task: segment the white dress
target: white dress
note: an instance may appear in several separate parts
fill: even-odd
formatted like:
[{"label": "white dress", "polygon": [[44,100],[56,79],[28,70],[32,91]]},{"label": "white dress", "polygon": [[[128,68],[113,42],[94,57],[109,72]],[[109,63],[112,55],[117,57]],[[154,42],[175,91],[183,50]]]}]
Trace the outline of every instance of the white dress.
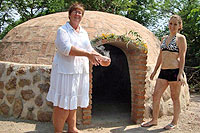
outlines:
[{"label": "white dress", "polygon": [[57,32],[57,35],[55,43],[57,48],[57,51],[53,61],[50,82],[50,86],[49,91],[47,95],[47,100],[53,103],[53,106],[57,106],[64,109],[68,110],[72,110],[77,109],[78,106],[84,108],[86,108],[89,104],[89,61],[87,57],[79,56],[69,56],[69,51],[70,53],[71,46],[74,46],[82,49],[86,51],[90,51],[94,50],[91,46],[88,36],[87,32],[81,27],[80,28],[80,32],[78,33],[73,29],[69,23],[68,21],[67,23],[59,28]]}]

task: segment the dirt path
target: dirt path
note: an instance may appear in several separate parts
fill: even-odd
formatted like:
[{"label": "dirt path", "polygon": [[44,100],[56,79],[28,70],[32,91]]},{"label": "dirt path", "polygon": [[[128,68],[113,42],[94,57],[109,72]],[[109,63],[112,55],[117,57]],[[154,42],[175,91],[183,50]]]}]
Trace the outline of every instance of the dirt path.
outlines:
[{"label": "dirt path", "polygon": [[[170,133],[168,132],[183,133],[200,133],[200,94],[192,94],[191,97],[191,102],[187,109],[183,110],[182,111],[180,117],[179,124],[177,128],[171,131],[167,131],[163,130],[163,127],[169,123],[172,118],[171,116],[166,116],[159,119],[159,123],[158,126],[153,127],[149,128],[143,128],[139,126],[141,125],[134,125],[126,120],[120,119],[106,121],[104,120],[94,120],[92,124],[88,126],[86,126],[78,125],[78,128],[84,133],[134,133],[142,133],[153,132],[151,133],[161,132]],[[51,122],[42,122],[44,123],[39,122],[24,120],[17,119],[13,118],[5,118],[1,116],[0,117],[0,133],[53,133],[53,127]],[[67,129],[67,127],[65,127],[65,132]],[[147,121],[149,120],[144,120]]]}]

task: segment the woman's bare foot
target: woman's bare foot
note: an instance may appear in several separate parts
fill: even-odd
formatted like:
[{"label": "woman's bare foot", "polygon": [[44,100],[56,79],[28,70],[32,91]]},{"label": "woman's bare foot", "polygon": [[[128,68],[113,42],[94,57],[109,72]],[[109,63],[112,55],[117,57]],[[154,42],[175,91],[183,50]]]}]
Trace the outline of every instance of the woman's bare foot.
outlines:
[{"label": "woman's bare foot", "polygon": [[66,133],[81,133],[81,131],[76,128],[72,129],[68,129],[68,132]]},{"label": "woman's bare foot", "polygon": [[172,123],[169,124],[163,128],[166,130],[170,130],[176,128],[176,125]]}]

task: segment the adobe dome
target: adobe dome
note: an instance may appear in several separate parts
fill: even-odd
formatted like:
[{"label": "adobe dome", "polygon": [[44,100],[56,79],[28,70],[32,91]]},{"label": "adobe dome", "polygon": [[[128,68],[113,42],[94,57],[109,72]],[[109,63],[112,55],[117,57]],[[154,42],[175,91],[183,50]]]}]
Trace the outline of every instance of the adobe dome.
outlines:
[{"label": "adobe dome", "polygon": [[[13,29],[6,35],[2,41],[0,49],[0,60],[3,61],[22,63],[35,64],[44,64],[48,65],[52,63],[52,60],[56,50],[54,43],[56,36],[57,29],[68,21],[68,12],[61,12],[32,19],[24,23],[19,25]],[[122,16],[107,13],[103,12],[93,11],[86,11],[82,21],[81,26],[88,32],[90,40],[95,39],[96,35],[100,35],[103,33],[113,33],[117,35],[122,35],[132,30],[139,33],[142,38],[147,42],[148,50],[148,55],[158,55],[159,40],[146,28],[140,24],[136,22]],[[150,64],[155,62],[155,58],[153,58],[148,61]]]}]

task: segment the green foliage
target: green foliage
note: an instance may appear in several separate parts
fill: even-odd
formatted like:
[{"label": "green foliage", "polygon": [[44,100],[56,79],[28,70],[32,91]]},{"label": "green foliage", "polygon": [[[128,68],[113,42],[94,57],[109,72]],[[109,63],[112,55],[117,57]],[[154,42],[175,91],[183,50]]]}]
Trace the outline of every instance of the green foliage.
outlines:
[{"label": "green foliage", "polygon": [[26,21],[37,16],[45,15],[48,14],[57,12],[64,11],[66,10],[67,4],[65,4],[65,0],[9,0],[11,1],[13,5],[15,10],[19,13],[22,21]]},{"label": "green foliage", "polygon": [[[45,15],[57,12],[66,11],[66,10],[69,6],[65,1],[67,0],[2,0],[0,4],[1,8],[0,9],[1,10],[0,15],[0,29],[4,32],[0,32],[1,33],[0,38],[1,39],[13,28],[17,25],[36,17]],[[14,22],[14,17],[17,15],[12,13],[14,11],[18,13],[20,17],[18,21],[17,19],[17,22]],[[8,25],[8,26],[5,30],[5,26]]]},{"label": "green foliage", "polygon": [[112,33],[106,34],[103,33],[101,36],[97,36],[94,40],[91,41],[91,43],[95,48],[97,44],[98,45],[101,45],[101,42],[104,40],[108,41],[106,42],[113,41],[121,41],[126,43],[126,47],[129,47],[127,46],[132,45],[137,48],[144,51],[144,53],[147,53],[148,49],[147,48],[147,44],[143,41],[142,37],[138,34],[139,33],[132,30],[127,33],[122,35],[116,35]]},{"label": "green foliage", "polygon": [[44,5],[46,10],[44,12],[45,14],[43,15],[47,14],[51,14],[52,13],[66,11],[69,7],[70,6],[68,2],[65,1],[67,0],[49,0],[45,1],[46,3]]},{"label": "green foliage", "polygon": [[8,0],[1,0],[0,3],[0,32],[1,34],[4,29],[5,29],[6,25],[7,24],[11,23],[15,20],[12,18],[12,14],[13,14],[11,9],[12,7],[12,3]]},{"label": "green foliage", "polygon": [[111,13],[116,14],[123,14],[123,11],[127,11],[126,10],[128,6],[129,5],[133,3],[132,0],[131,1],[129,0],[67,0],[66,2],[70,4],[76,1],[81,2],[83,4],[84,4],[86,10],[90,10],[99,11]]},{"label": "green foliage", "polygon": [[126,17],[138,22],[143,25],[147,27],[155,25],[159,16],[158,15],[158,5],[156,1],[154,0],[137,0],[135,1],[131,4],[128,6]]},{"label": "green foliage", "polygon": [[[150,7],[152,8],[146,8],[153,4],[149,4],[155,0],[146,1],[144,0],[143,1],[137,0],[6,0],[11,3],[12,3],[12,9],[16,10],[18,12],[20,16],[20,20],[25,22],[26,21],[35,17],[36,17],[53,13],[57,12],[66,11],[73,2],[78,1],[84,4],[86,10],[91,10],[107,12],[115,14],[124,15],[130,18],[136,18],[135,20],[142,24],[147,26],[151,19],[149,15],[154,13],[150,12],[152,13],[149,12],[154,10],[152,10],[153,6]],[[8,22],[8,24],[12,24],[12,22]],[[3,33],[7,32],[9,28]],[[133,10],[132,11],[133,8],[137,8]],[[140,14],[138,16],[137,12],[138,13]]]},{"label": "green foliage", "polygon": [[193,66],[200,66],[200,32],[200,9],[199,4],[195,3],[193,3],[193,4],[189,6],[184,8],[184,9],[188,9],[184,11],[184,10],[179,13],[183,20],[183,27],[184,25],[183,33],[186,37],[187,39],[188,47],[187,56],[186,65]]}]

